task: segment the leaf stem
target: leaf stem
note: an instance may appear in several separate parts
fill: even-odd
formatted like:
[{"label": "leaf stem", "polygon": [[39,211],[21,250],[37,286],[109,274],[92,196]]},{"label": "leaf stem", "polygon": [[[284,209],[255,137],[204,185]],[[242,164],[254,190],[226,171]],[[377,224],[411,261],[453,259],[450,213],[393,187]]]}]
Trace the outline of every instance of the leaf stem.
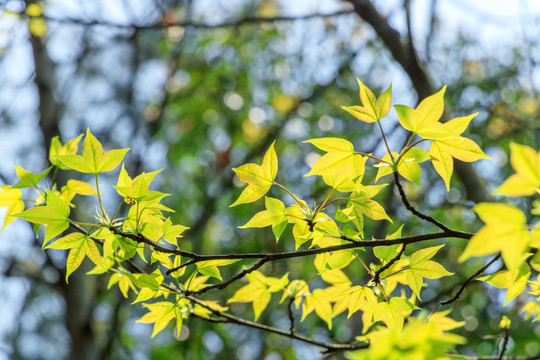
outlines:
[{"label": "leaf stem", "polygon": [[106,217],[105,211],[103,207],[101,198],[100,193],[98,179],[98,174],[96,173],[95,172],[96,189],[98,200],[101,209],[102,215],[105,219]]},{"label": "leaf stem", "polygon": [[395,161],[391,151],[387,142],[387,140],[381,124],[380,125],[380,120],[377,120],[377,123],[379,126],[381,133],[383,139],[389,155],[392,160],[392,163],[396,162]]},{"label": "leaf stem", "polygon": [[[430,139],[421,139],[412,144],[413,145],[408,146],[409,143],[407,143],[407,146],[406,146],[404,151],[400,154],[397,160],[397,164],[399,164],[400,160],[403,158],[406,153],[420,143],[424,141],[428,141]],[[411,138],[412,140],[412,137]]]},{"label": "leaf stem", "polygon": [[355,154],[357,154],[368,157],[379,162],[389,164],[390,166],[390,162],[384,160],[378,157],[362,152],[355,151]]},{"label": "leaf stem", "polygon": [[284,186],[276,182],[273,182],[273,184],[277,186],[287,192],[295,201],[301,208],[304,208],[304,206],[298,198],[290,191]]},{"label": "leaf stem", "polygon": [[332,189],[332,190],[321,205],[316,211],[313,216],[313,220],[315,220],[317,215],[323,209],[325,205],[328,201],[331,196],[335,191],[335,189]]}]

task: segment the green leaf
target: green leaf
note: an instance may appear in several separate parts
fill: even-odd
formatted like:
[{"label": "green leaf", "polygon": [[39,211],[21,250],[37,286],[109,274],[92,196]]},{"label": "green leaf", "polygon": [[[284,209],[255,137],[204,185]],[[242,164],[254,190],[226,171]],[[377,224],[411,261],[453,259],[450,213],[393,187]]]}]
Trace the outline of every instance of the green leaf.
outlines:
[{"label": "green leaf", "polygon": [[394,329],[401,330],[403,327],[405,316],[417,308],[411,303],[407,300],[399,297],[391,298],[389,302],[384,302],[378,303],[374,311],[374,317],[375,321],[381,321],[385,323],[389,329]]},{"label": "green leaf", "polygon": [[480,203],[474,209],[480,218],[486,223],[470,240],[459,259],[462,262],[473,256],[482,256],[496,253],[500,251],[503,259],[509,270],[513,270],[519,268],[526,256],[526,252],[528,245],[532,238],[527,229],[526,220],[525,216],[522,211],[512,205],[492,203]]},{"label": "green leaf", "polygon": [[276,237],[276,241],[278,241],[281,234],[288,223],[288,218],[285,210],[285,206],[280,200],[268,197],[265,197],[266,210],[259,212],[252,217],[245,225],[238,227],[241,228],[260,228],[270,226],[275,230]]},{"label": "green leaf", "polygon": [[94,241],[83,233],[72,233],[58,239],[51,244],[47,245],[44,249],[58,249],[65,250],[70,249],[66,264],[66,282],[68,282],[69,275],[75,271],[79,267],[86,256],[88,256],[96,265],[100,265],[104,261],[100,254]]},{"label": "green leaf", "polygon": [[130,178],[123,165],[118,179],[117,185],[113,187],[117,190],[118,194],[122,196],[127,203],[133,201],[138,202],[159,200],[166,196],[167,194],[157,191],[149,190],[149,186],[157,174],[163,170],[159,170],[148,173],[144,172],[133,179]]},{"label": "green leaf", "polygon": [[176,307],[175,303],[164,301],[166,302],[159,302],[152,304],[143,304],[143,307],[147,308],[150,311],[137,320],[137,322],[148,323],[154,323],[153,331],[151,337],[151,338],[155,337],[158,333],[164,329],[172,319],[178,316],[175,310]]},{"label": "green leaf", "polygon": [[388,89],[376,99],[372,91],[357,78],[357,80],[360,89],[359,94],[362,106],[342,106],[343,109],[359,120],[369,123],[377,121],[383,118],[388,114],[391,104],[392,90],[390,85]]},{"label": "green leaf", "polygon": [[60,161],[57,158],[58,155],[75,155],[77,152],[79,140],[84,136],[81,134],[75,138],[68,141],[63,145],[61,143],[58,136],[53,137],[49,151],[49,160],[52,165],[64,170],[69,170],[70,168],[66,166]]},{"label": "green leaf", "polygon": [[447,86],[444,86],[439,92],[426,98],[414,109],[404,105],[394,105],[397,113],[399,121],[404,128],[427,139],[439,139],[459,136],[449,127],[444,126],[439,121],[443,113],[444,107],[444,94]]},{"label": "green leaf", "polygon": [[333,178],[324,180],[331,185],[337,187],[347,180],[353,181],[362,176],[365,170],[365,162],[367,158],[355,153],[352,143],[344,139],[328,137],[329,138],[321,138],[304,141],[306,143],[310,143],[327,153],[317,160],[310,171],[305,176],[319,175],[324,176],[331,176]]},{"label": "green leaf", "polygon": [[485,155],[478,145],[468,138],[459,137],[433,141],[429,151],[434,168],[444,180],[447,190],[449,190],[450,181],[453,171],[453,158],[467,162],[472,162],[481,159],[489,159],[488,155]]},{"label": "green leaf", "polygon": [[24,209],[24,203],[22,199],[22,194],[21,190],[7,186],[0,186],[0,207],[6,207],[8,208],[5,216],[2,231],[6,228],[5,227],[15,220],[14,214],[21,213]]},{"label": "green leaf", "polygon": [[325,290],[317,289],[312,292],[311,296],[306,296],[303,308],[302,320],[310,313],[314,310],[317,315],[326,322],[329,329],[333,328],[332,327],[332,319],[333,317],[332,306],[330,302],[330,298]]},{"label": "green leaf", "polygon": [[510,196],[527,196],[535,194],[540,187],[540,151],[538,153],[528,146],[512,143],[510,144],[511,154],[511,164],[516,173],[510,176],[500,187],[496,189],[495,193]]},{"label": "green leaf", "polygon": [[254,202],[266,194],[274,183],[278,168],[278,159],[274,149],[274,141],[265,154],[261,165],[251,163],[243,165],[233,170],[241,181],[248,184],[239,197],[231,206],[232,207],[241,204]]},{"label": "green leaf", "polygon": [[82,155],[56,155],[56,159],[69,168],[84,173],[91,173],[96,174],[113,170],[115,168],[120,164],[129,148],[123,149],[117,149],[104,152],[103,148],[101,144],[90,131],[88,128],[86,134],[83,144]]},{"label": "green leaf", "polygon": [[449,272],[440,264],[430,260],[443,245],[439,246],[431,247],[417,251],[410,256],[408,269],[405,272],[408,285],[417,297],[419,299],[421,299],[420,292],[423,285],[423,278],[436,279],[454,274]]},{"label": "green leaf", "polygon": [[29,222],[46,225],[45,237],[43,246],[45,246],[47,242],[67,229],[69,225],[69,219],[70,210],[68,204],[53,192],[47,189],[46,202],[46,206],[37,206],[22,212],[13,216],[29,221]]},{"label": "green leaf", "polygon": [[17,184],[12,187],[15,188],[19,188],[32,187],[37,186],[38,183],[46,177],[52,168],[52,166],[47,169],[39,174],[35,174],[22,168],[21,166],[15,165],[17,177],[21,180]]},{"label": "green leaf", "polygon": [[163,235],[163,239],[169,243],[174,244],[172,245],[177,245],[177,238],[182,237],[181,233],[190,228],[182,225],[173,225],[171,220],[168,217],[163,223],[162,227]]},{"label": "green leaf", "polygon": [[523,263],[517,268],[512,270],[500,271],[494,274],[488,275],[490,276],[479,277],[478,280],[487,282],[498,288],[507,289],[506,298],[504,304],[505,305],[511,300],[521,294],[526,288],[528,284],[530,275],[530,270],[527,263]]}]

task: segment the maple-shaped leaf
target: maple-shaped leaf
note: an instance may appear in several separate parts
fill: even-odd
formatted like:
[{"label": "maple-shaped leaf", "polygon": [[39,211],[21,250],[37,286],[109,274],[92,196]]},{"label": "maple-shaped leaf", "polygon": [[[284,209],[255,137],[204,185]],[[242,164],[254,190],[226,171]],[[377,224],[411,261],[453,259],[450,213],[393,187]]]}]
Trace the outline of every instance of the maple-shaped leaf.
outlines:
[{"label": "maple-shaped leaf", "polygon": [[361,191],[357,191],[352,193],[347,204],[347,208],[342,211],[348,216],[351,217],[352,221],[360,232],[363,233],[363,216],[366,216],[374,220],[382,220],[384,219],[392,222],[392,220],[387,214],[382,206],[377,202],[370,198],[374,195],[369,193],[365,187]]},{"label": "maple-shaped leaf", "polygon": [[259,228],[271,226],[277,241],[288,223],[288,218],[286,213],[285,206],[280,200],[268,197],[265,197],[265,202],[266,210],[257,213],[244,225],[238,228]]},{"label": "maple-shaped leaf", "polygon": [[42,180],[46,177],[52,168],[52,166],[47,169],[41,173],[36,174],[25,169],[17,165],[15,165],[17,177],[21,180],[15,185],[12,187],[16,188],[20,188],[36,186]]},{"label": "maple-shaped leaf", "polygon": [[197,270],[202,274],[207,276],[214,277],[220,280],[223,280],[221,276],[219,271],[218,266],[224,266],[235,263],[240,260],[210,260],[208,261],[202,261],[197,263]]},{"label": "maple-shaped leaf", "polygon": [[83,181],[71,179],[67,181],[66,185],[62,186],[60,194],[61,198],[65,201],[72,207],[75,207],[70,201],[77,195],[83,195],[88,196],[97,194],[96,190],[88,183]]},{"label": "maple-shaped leaf", "polygon": [[[168,325],[170,321],[176,317],[178,322],[177,311],[174,311],[177,307],[175,303],[166,301],[164,302],[159,302],[151,304],[143,304],[143,307],[147,308],[150,311],[137,320],[137,322],[146,323],[154,323],[154,325],[151,337],[152,339],[154,337]],[[180,321],[182,320],[182,316],[180,316]]]},{"label": "maple-shaped leaf", "polygon": [[288,283],[287,278],[288,274],[281,278],[271,278],[265,277],[262,273],[255,271],[246,276],[249,282],[248,284],[237,290],[232,298],[231,298],[226,302],[251,302],[255,313],[255,320],[256,322],[262,312],[267,306],[271,298],[271,293],[285,289]]},{"label": "maple-shaped leaf", "polygon": [[130,178],[123,164],[118,179],[117,185],[113,186],[117,191],[125,200],[128,203],[133,202],[151,201],[165,197],[167,194],[157,191],[149,190],[149,187],[154,178],[161,170],[154,171],[149,173],[144,172],[133,179]]},{"label": "maple-shaped leaf", "polygon": [[113,170],[115,168],[120,164],[129,148],[123,149],[117,149],[104,152],[102,145],[96,137],[91,133],[88,127],[83,144],[82,155],[56,155],[55,159],[59,161],[69,168],[84,173],[91,173],[96,174]]},{"label": "maple-shaped leaf", "polygon": [[[481,159],[489,159],[489,156],[486,155],[475,142],[470,139],[460,136],[443,139],[434,140],[430,148],[429,153],[434,167],[444,181],[448,191],[449,189],[450,180],[453,172],[454,158],[466,162],[472,162]],[[477,113],[468,116],[456,118],[446,122],[443,126],[453,132],[457,135],[461,135],[471,121],[477,114]]]},{"label": "maple-shaped leaf", "polygon": [[182,235],[181,234],[186,230],[190,228],[179,224],[173,225],[172,221],[168,217],[163,223],[162,225],[163,239],[169,243],[174,244],[172,245],[177,245],[177,238],[182,237]]},{"label": "maple-shaped leaf", "polygon": [[426,139],[438,139],[458,136],[450,128],[444,126],[439,122],[444,110],[444,96],[446,85],[439,92],[422,100],[416,109],[411,108],[405,105],[394,105],[398,116],[399,121],[404,128]]},{"label": "maple-shaped leaf", "polygon": [[160,286],[163,281],[163,277],[159,269],[156,269],[153,273],[149,274],[144,273],[130,274],[133,284],[137,286],[140,290],[138,295],[136,299],[132,303],[132,304],[147,300],[153,297],[159,292]]},{"label": "maple-shaped leaf", "polygon": [[317,315],[323,320],[327,323],[328,328],[331,329],[332,325],[333,312],[332,307],[330,300],[331,296],[329,296],[327,291],[324,291],[327,289],[315,289],[311,294],[306,296],[302,311],[302,316],[301,321],[303,321],[307,315],[311,313],[314,310]]},{"label": "maple-shaped leaf", "polygon": [[420,294],[423,283],[423,278],[433,279],[437,279],[444,276],[452,275],[453,273],[448,272],[441,264],[430,260],[443,245],[432,247],[430,247],[417,251],[410,256],[408,269],[405,271],[408,285],[419,300],[421,299]]},{"label": "maple-shaped leaf", "polygon": [[45,236],[43,246],[45,246],[47,242],[67,229],[69,225],[69,219],[70,209],[67,203],[53,192],[47,189],[46,198],[46,206],[37,206],[24,211],[18,214],[12,215],[16,217],[21,218],[30,222],[40,224],[46,225]]},{"label": "maple-shaped leaf", "polygon": [[[420,187],[421,169],[418,164],[427,160],[430,158],[428,153],[424,150],[414,147],[405,152],[400,158],[397,169],[399,174],[408,180],[412,181]],[[391,158],[389,154],[387,154],[381,159],[389,162],[377,164],[378,170],[375,181],[382,177],[394,173],[391,164]],[[400,155],[394,152],[393,151],[392,155],[396,160]]]},{"label": "maple-shaped leaf", "polygon": [[469,241],[464,251],[458,260],[462,262],[473,256],[482,256],[496,253],[500,251],[503,259],[508,269],[513,270],[519,267],[525,258],[528,245],[532,238],[527,229],[526,218],[522,211],[512,205],[492,203],[479,203],[474,209],[477,214],[486,225],[479,230]]},{"label": "maple-shaped leaf", "polygon": [[248,185],[242,192],[239,197],[230,207],[245,203],[251,203],[263,197],[269,190],[273,184],[278,170],[278,159],[274,147],[274,141],[265,154],[261,165],[249,163],[233,169],[240,180]]},{"label": "maple-shaped leaf", "polygon": [[373,291],[370,287],[364,286],[354,286],[348,289],[344,295],[348,295],[348,314],[347,318],[349,318],[356,312],[364,308],[364,303],[368,302],[372,304],[377,304],[377,298]]},{"label": "maple-shaped leaf", "polygon": [[76,155],[78,148],[78,144],[83,136],[83,134],[81,134],[75,138],[68,141],[63,145],[61,143],[58,136],[52,138],[50,147],[49,152],[49,160],[51,164],[61,169],[66,170],[71,169],[65,165],[55,157],[59,155]]},{"label": "maple-shaped leaf", "polygon": [[417,308],[417,307],[410,302],[406,299],[399,297],[394,297],[389,300],[389,302],[381,302],[376,305],[373,315],[375,321],[381,321],[385,323],[389,329],[394,329],[401,330],[403,327],[405,317]]},{"label": "maple-shaped leaf", "polygon": [[107,289],[110,289],[114,284],[118,284],[118,286],[124,298],[128,298],[128,293],[130,289],[134,292],[138,292],[137,291],[132,281],[131,273],[114,272],[111,276],[108,285]]},{"label": "maple-shaped leaf", "polygon": [[504,305],[505,305],[511,300],[521,294],[526,288],[529,281],[530,273],[529,267],[526,263],[522,263],[520,267],[510,270],[500,271],[491,275],[480,277],[476,280],[485,281],[498,288],[507,289]]},{"label": "maple-shaped leaf", "polygon": [[527,196],[535,194],[540,187],[540,152],[534,151],[531,147],[514,143],[510,143],[511,157],[510,159],[512,166],[516,173],[507,178],[500,187],[496,189],[495,193],[510,196]]},{"label": "maple-shaped leaf", "polygon": [[328,137],[324,138],[313,139],[304,141],[306,143],[310,143],[327,153],[317,160],[310,171],[305,176],[317,175],[326,176],[333,176],[331,184],[338,186],[347,179],[354,180],[364,175],[366,158],[361,155],[356,153],[352,144],[347,140],[339,138]]},{"label": "maple-shaped leaf", "polygon": [[22,199],[22,194],[21,190],[14,188],[10,186],[0,186],[0,207],[8,207],[7,211],[5,215],[2,231],[6,228],[5,227],[15,220],[14,214],[21,213],[24,209],[24,203]]},{"label": "maple-shaped leaf", "polygon": [[55,249],[70,250],[67,258],[66,267],[66,282],[68,282],[69,275],[75,271],[79,267],[86,256],[87,256],[97,265],[103,261],[98,249],[94,241],[83,233],[72,233],[58,239],[51,244],[45,246],[45,249]]},{"label": "maple-shaped leaf", "polygon": [[392,93],[392,89],[391,84],[377,99],[372,91],[357,78],[357,80],[359,87],[359,94],[362,106],[342,106],[343,109],[359,120],[370,123],[378,121],[386,116],[390,110]]}]

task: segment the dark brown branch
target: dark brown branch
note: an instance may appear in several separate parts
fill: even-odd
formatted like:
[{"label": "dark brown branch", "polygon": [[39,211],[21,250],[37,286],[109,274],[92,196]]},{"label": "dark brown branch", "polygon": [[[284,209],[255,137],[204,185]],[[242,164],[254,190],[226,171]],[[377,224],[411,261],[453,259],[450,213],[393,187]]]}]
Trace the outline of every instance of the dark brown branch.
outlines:
[{"label": "dark brown branch", "polygon": [[[253,328],[264,331],[276,334],[296,340],[302,341],[309,344],[325,348],[327,353],[351,350],[366,349],[369,345],[365,343],[332,343],[322,342],[306,336],[295,333],[291,333],[274,327],[254,322],[214,309],[192,295],[189,295],[185,298],[198,305],[209,310],[214,315],[220,317],[217,319],[197,317],[209,322],[230,323]],[[127,260],[127,261],[137,274],[146,272],[142,269],[131,260]],[[182,291],[172,285],[162,284],[161,286],[172,292],[181,293]]]},{"label": "dark brown branch", "polygon": [[363,349],[368,347],[368,344],[364,343],[352,343],[348,344],[330,343],[323,342],[298,334],[285,331],[280,329],[246,320],[227,313],[226,313],[213,309],[196,298],[192,296],[186,297],[191,301],[207,309],[220,318],[227,319],[226,322],[245,326],[276,334],[296,340],[299,340],[314,345],[325,348],[327,353],[341,351]]},{"label": "dark brown branch", "polygon": [[[97,20],[88,20],[77,18],[59,18],[48,16],[43,16],[44,20],[63,23],[75,24],[85,26],[104,26],[137,30],[158,29],[173,27],[184,27],[202,29],[212,29],[228,27],[236,27],[241,25],[291,21],[312,19],[317,18],[327,18],[355,13],[353,9],[345,9],[334,12],[323,14],[319,13],[296,16],[255,17],[245,17],[237,20],[224,22],[213,24],[190,21],[176,22],[159,22],[145,25],[127,24],[123,24]],[[24,16],[24,14],[19,15]]]},{"label": "dark brown branch", "polygon": [[408,210],[414,215],[421,219],[429,222],[433,224],[445,232],[451,232],[453,231],[443,224],[431,217],[421,213],[417,210],[410,204],[408,200],[401,184],[399,180],[399,174],[395,171],[394,174],[395,183],[399,191],[400,196],[403,203]]},{"label": "dark brown branch", "polygon": [[442,306],[450,304],[455,301],[460,297],[467,285],[477,277],[482,274],[485,270],[501,257],[500,253],[496,256],[489,262],[464,281],[463,283],[457,292],[451,299],[444,301],[440,303],[440,306]]},{"label": "dark brown branch", "polygon": [[381,273],[390,268],[393,264],[399,260],[404,253],[405,249],[406,249],[406,245],[403,245],[402,248],[398,254],[383,266],[380,268],[374,273],[373,280],[376,283],[380,283],[380,277]]},{"label": "dark brown branch", "polygon": [[508,342],[509,338],[509,329],[507,328],[505,328],[505,330],[503,342],[502,349],[500,355],[499,360],[503,360],[504,359],[504,355],[507,349]]},{"label": "dark brown branch", "polygon": [[[469,239],[475,234],[452,230],[449,229],[448,231],[403,237],[398,239],[383,240],[365,241],[356,241],[352,239],[347,239],[350,243],[306,250],[293,252],[285,252],[268,254],[264,253],[226,254],[206,255],[199,255],[190,253],[194,260],[192,263],[210,260],[255,259],[265,259],[265,262],[286,259],[302,257],[350,249],[361,248],[371,248],[381,246],[388,246],[398,244],[403,244],[405,245],[413,243],[451,237],[465,239]],[[170,269],[169,272],[177,271],[182,266]],[[177,250],[171,249],[167,249],[169,253],[173,253]]]},{"label": "dark brown branch", "polygon": [[291,297],[288,304],[288,313],[290,324],[290,334],[294,334],[295,332],[295,320],[292,308],[292,304],[293,305],[295,300],[294,297]]}]

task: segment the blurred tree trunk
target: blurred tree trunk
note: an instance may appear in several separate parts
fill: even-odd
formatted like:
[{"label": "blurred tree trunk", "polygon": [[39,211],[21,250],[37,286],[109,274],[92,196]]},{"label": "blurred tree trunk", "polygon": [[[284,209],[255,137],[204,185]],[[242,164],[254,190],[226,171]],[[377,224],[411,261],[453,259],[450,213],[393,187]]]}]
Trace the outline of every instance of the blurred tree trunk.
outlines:
[{"label": "blurred tree trunk", "polygon": [[[60,273],[58,284],[62,289],[61,293],[65,300],[65,324],[71,338],[71,346],[70,359],[85,360],[99,360],[99,350],[96,344],[96,337],[91,325],[92,314],[96,295],[96,279],[85,274],[88,269],[88,263],[85,271],[83,263],[83,268],[71,275],[69,286],[65,282],[64,276]],[[30,35],[30,41],[32,46],[35,65],[35,82],[39,95],[39,107],[38,112],[40,128],[43,136],[45,152],[47,152],[52,138],[59,134],[59,122],[62,111],[62,106],[54,97],[55,85],[55,65],[48,54],[44,41],[40,38]],[[61,172],[57,178],[59,185],[65,183],[65,179],[61,179]]]}]

